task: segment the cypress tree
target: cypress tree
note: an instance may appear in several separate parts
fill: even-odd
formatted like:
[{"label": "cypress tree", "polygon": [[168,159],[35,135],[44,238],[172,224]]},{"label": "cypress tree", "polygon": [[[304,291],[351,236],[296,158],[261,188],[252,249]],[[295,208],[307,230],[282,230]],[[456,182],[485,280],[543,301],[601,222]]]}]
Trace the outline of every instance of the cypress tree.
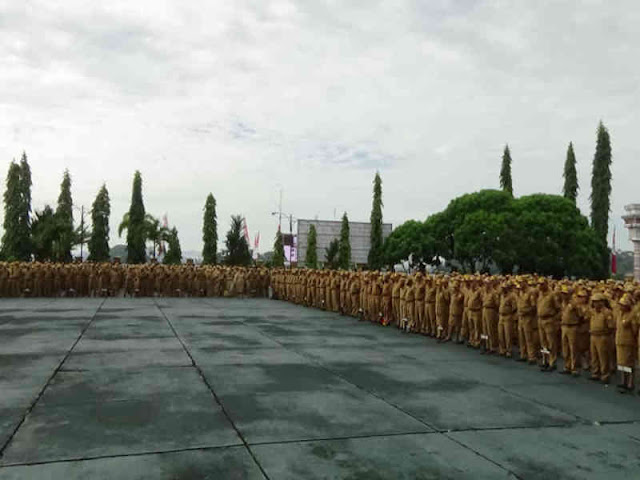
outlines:
[{"label": "cypress tree", "polygon": [[609,269],[609,259],[607,245],[609,210],[610,212],[611,176],[611,172],[610,168],[612,161],[611,149],[609,133],[601,121],[599,124],[597,134],[597,144],[592,166],[591,193],[591,225],[601,246],[602,252],[602,276],[607,276]]},{"label": "cypress tree", "polygon": [[62,183],[55,214],[59,229],[59,236],[54,254],[57,261],[64,262],[68,262],[72,260],[71,250],[74,242],[73,213],[73,205],[71,191],[71,179],[68,170],[64,171]]},{"label": "cypress tree", "polygon": [[334,238],[325,249],[325,261],[324,268],[334,270],[338,267],[338,263],[337,258],[339,254],[339,240],[336,238]]},{"label": "cypress tree", "polygon": [[383,265],[383,241],[382,226],[383,222],[382,211],[383,204],[382,199],[382,182],[378,171],[376,173],[373,184],[373,198],[372,209],[370,219],[371,226],[370,237],[370,249],[368,255],[368,265],[371,270],[379,270]]},{"label": "cypress tree", "polygon": [[21,207],[21,216],[19,226],[19,235],[21,239],[20,254],[20,259],[27,261],[31,259],[32,250],[31,227],[31,205],[32,197],[31,193],[32,183],[31,171],[27,159],[26,152],[23,152],[20,162],[20,181]]},{"label": "cypress tree", "polygon": [[108,261],[110,257],[109,244],[109,231],[110,201],[108,191],[104,183],[98,193],[93,203],[91,212],[92,224],[92,232],[88,243],[89,253],[88,261],[103,262]]},{"label": "cypress tree", "polygon": [[285,261],[285,256],[283,238],[281,231],[278,229],[275,239],[274,243],[273,252],[272,267],[284,267]]},{"label": "cypress tree", "polygon": [[203,241],[204,243],[202,255],[203,259],[202,263],[206,265],[215,265],[217,260],[216,256],[217,252],[217,239],[218,241],[217,228],[216,201],[211,192],[207,197],[204,209],[203,230]]},{"label": "cypress tree", "polygon": [[225,246],[227,251],[225,261],[226,265],[234,265],[247,266],[251,264],[252,260],[248,245],[243,232],[244,220],[241,215],[232,215],[231,220],[231,226],[226,235]]},{"label": "cypress tree", "polygon": [[502,162],[500,174],[500,185],[503,191],[507,192],[513,195],[512,177],[511,170],[511,165],[512,161],[508,145],[506,145],[503,154],[502,158]]},{"label": "cypress tree", "polygon": [[134,264],[145,263],[146,259],[146,250],[145,246],[146,240],[146,234],[145,211],[142,194],[142,180],[140,172],[136,171],[134,175],[130,208],[128,214],[127,243],[128,254],[127,255],[127,263]]},{"label": "cypress tree", "polygon": [[166,240],[168,245],[168,250],[164,257],[163,262],[165,264],[178,265],[182,263],[182,253],[177,231],[176,227],[173,227],[166,236]]},{"label": "cypress tree", "polygon": [[350,231],[348,218],[346,212],[343,215],[339,242],[338,257],[338,268],[346,270],[350,269],[351,259],[351,248],[349,234],[350,236]]},{"label": "cypress tree", "polygon": [[564,168],[563,176],[564,180],[563,191],[563,196],[572,201],[575,205],[577,198],[577,193],[579,188],[578,183],[576,167],[576,160],[572,142],[569,143]]},{"label": "cypress tree", "polygon": [[18,164],[12,161],[9,167],[6,180],[6,189],[4,195],[4,217],[3,224],[4,232],[2,240],[2,255],[3,259],[8,261],[25,260],[22,256],[21,241],[22,243],[20,224],[22,216],[21,183],[20,185],[21,168]]},{"label": "cypress tree", "polygon": [[307,240],[307,248],[305,258],[305,263],[308,268],[316,269],[318,265],[317,246],[317,233],[315,225],[311,224],[310,227]]}]

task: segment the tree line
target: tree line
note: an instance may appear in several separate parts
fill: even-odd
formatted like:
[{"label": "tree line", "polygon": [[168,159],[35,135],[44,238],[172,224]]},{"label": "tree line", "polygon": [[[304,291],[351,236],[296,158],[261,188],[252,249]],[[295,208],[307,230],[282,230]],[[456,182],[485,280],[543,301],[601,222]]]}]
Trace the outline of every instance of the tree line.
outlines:
[{"label": "tree line", "polygon": [[592,164],[591,195],[591,221],[582,215],[576,204],[577,193],[579,189],[573,143],[569,143],[563,170],[563,195],[535,194],[517,198],[513,196],[512,160],[508,144],[504,149],[499,177],[501,190],[486,190],[461,196],[452,200],[444,211],[431,215],[424,221],[411,220],[396,228],[386,241],[384,247],[384,257],[387,264],[393,264],[410,259],[412,263],[438,265],[447,260],[454,269],[469,272],[497,270],[503,273],[535,273],[559,277],[570,276],[596,278],[607,278],[610,273],[610,253],[607,243],[611,187],[611,147],[609,133],[601,121],[597,130],[596,149]]}]

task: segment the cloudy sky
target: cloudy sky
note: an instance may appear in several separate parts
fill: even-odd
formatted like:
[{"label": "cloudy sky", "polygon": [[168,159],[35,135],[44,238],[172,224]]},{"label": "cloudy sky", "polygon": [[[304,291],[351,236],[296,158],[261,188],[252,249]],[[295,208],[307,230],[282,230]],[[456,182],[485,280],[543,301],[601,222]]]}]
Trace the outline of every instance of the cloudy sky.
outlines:
[{"label": "cloudy sky", "polygon": [[279,190],[283,189],[283,210],[299,218],[332,219],[346,210],[352,220],[367,221],[371,206],[371,182],[377,169],[382,173],[386,220],[396,225],[410,218],[424,219],[461,193],[497,186],[502,149],[507,141],[512,151],[515,195],[560,192],[566,145],[573,140],[579,165],[580,207],[588,215],[589,178],[597,125],[601,118],[610,131],[613,151],[612,224],[617,223],[619,243],[629,246],[619,218],[625,204],[640,201],[640,6],[637,1],[413,0],[169,1],[0,0],[0,180],[3,185],[9,162],[26,150],[33,171],[35,208],[55,202],[64,168],[72,172],[74,203],[89,207],[102,182],[106,183],[112,199],[112,243],[118,243],[117,224],[128,207],[133,171],[142,171],[146,210],[177,225],[184,250],[201,250],[202,207],[210,191],[218,201],[219,235],[224,237],[231,213],[245,214],[251,235],[261,231],[261,252],[270,249],[278,222],[270,213],[277,209]]}]

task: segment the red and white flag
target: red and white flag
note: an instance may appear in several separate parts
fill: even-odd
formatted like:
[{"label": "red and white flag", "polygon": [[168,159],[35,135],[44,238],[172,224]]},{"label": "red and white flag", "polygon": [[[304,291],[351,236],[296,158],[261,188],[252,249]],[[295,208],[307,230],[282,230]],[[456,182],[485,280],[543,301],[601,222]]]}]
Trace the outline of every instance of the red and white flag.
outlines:
[{"label": "red and white flag", "polygon": [[259,247],[260,237],[260,232],[258,231],[254,238],[254,249],[257,251]]},{"label": "red and white flag", "polygon": [[249,234],[248,229],[246,218],[244,218],[243,226],[244,232],[244,237],[247,243],[247,245],[250,245],[250,238]]}]

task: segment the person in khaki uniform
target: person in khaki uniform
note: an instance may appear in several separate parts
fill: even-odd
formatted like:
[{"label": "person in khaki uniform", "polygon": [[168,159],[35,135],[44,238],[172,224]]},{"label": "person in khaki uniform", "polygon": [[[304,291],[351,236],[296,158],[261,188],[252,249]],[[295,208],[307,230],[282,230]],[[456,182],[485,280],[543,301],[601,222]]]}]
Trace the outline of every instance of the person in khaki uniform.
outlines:
[{"label": "person in khaki uniform", "polygon": [[550,290],[547,278],[541,278],[539,288],[540,296],[538,300],[537,308],[539,327],[542,358],[541,372],[549,372],[556,369],[556,363],[559,352],[559,341],[560,319],[561,306],[556,292]]},{"label": "person in khaki uniform", "polygon": [[468,345],[476,349],[481,347],[482,343],[481,334],[482,336],[482,317],[483,313],[482,290],[478,281],[474,281],[470,294],[470,298],[468,304],[468,311],[469,321],[471,325],[471,332],[470,332]]},{"label": "person in khaki uniform", "polygon": [[634,388],[634,371],[637,360],[637,348],[636,340],[637,338],[636,325],[633,319],[635,313],[631,310],[633,301],[630,293],[626,293],[618,300],[619,306],[614,312],[614,318],[616,327],[615,340],[617,359],[617,368],[620,373],[621,378],[621,382],[618,386],[618,391],[622,393],[628,392],[632,392]]},{"label": "person in khaki uniform", "polygon": [[340,296],[339,283],[340,285],[339,272],[333,271],[330,278],[331,300],[330,311],[337,312],[340,310]]},{"label": "person in khaki uniform", "polygon": [[493,279],[487,278],[485,281],[485,286],[482,298],[482,330],[481,341],[484,341],[484,346],[483,353],[493,354],[498,352],[498,317],[499,299],[495,288]]},{"label": "person in khaki uniform", "polygon": [[436,338],[441,342],[445,340],[448,330],[449,310],[450,302],[450,298],[448,280],[447,278],[441,278],[437,285],[435,309],[436,317]]},{"label": "person in khaki uniform", "polygon": [[404,310],[405,326],[404,330],[407,332],[413,331],[415,322],[415,292],[412,277],[408,277],[405,285],[404,294]]},{"label": "person in khaki uniform", "polygon": [[354,317],[358,317],[359,311],[359,303],[361,283],[361,274],[354,274],[350,286],[350,296],[351,310],[350,314]]},{"label": "person in khaki uniform", "polygon": [[598,292],[593,295],[591,301],[592,309],[590,313],[591,364],[591,380],[600,381],[605,384],[609,382],[611,372],[609,354],[609,346],[611,334],[614,328],[614,321],[613,316],[608,306],[608,299],[603,293]]},{"label": "person in khaki uniform", "polygon": [[401,312],[401,288],[402,290],[401,280],[398,274],[394,273],[391,277],[392,286],[391,288],[392,306],[393,318],[392,322],[399,328],[402,317]]},{"label": "person in khaki uniform", "polygon": [[415,331],[422,334],[425,334],[425,325],[426,321],[425,310],[425,284],[423,274],[419,271],[416,275],[416,279],[414,287],[414,300],[415,304],[414,308],[416,319]]},{"label": "person in khaki uniform", "polygon": [[460,285],[458,281],[452,281],[450,289],[450,299],[449,310],[448,329],[447,334],[444,340],[446,342],[453,340],[457,343],[462,343],[461,336],[462,319],[464,310],[464,296],[460,288]]},{"label": "person in khaki uniform", "polygon": [[584,298],[581,291],[576,293],[576,300],[571,298],[571,292],[567,284],[561,287],[562,306],[561,321],[561,335],[562,353],[564,361],[564,369],[559,373],[566,374],[572,374],[578,377],[579,343],[579,327],[582,322],[582,318],[584,314],[582,307],[578,302],[577,298]]},{"label": "person in khaki uniform", "polygon": [[432,276],[427,278],[425,285],[425,302],[426,324],[426,332],[427,336],[436,337],[437,335],[436,300],[437,294],[436,279]]},{"label": "person in khaki uniform", "polygon": [[512,290],[512,285],[509,281],[503,284],[498,311],[499,316],[498,329],[499,354],[508,358],[512,358],[514,325],[517,312],[517,300]]},{"label": "person in khaki uniform", "polygon": [[383,278],[382,291],[382,324],[385,326],[389,325],[393,320],[392,307],[392,289],[393,287],[391,279],[392,278],[390,273],[386,273]]}]

